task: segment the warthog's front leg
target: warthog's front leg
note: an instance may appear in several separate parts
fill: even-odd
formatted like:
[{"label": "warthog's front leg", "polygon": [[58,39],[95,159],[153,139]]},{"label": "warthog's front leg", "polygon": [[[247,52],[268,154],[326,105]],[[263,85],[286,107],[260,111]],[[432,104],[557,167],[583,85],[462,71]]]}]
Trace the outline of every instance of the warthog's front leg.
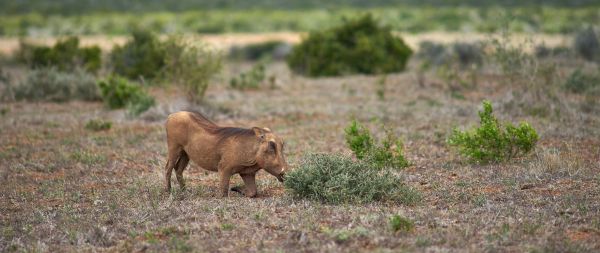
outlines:
[{"label": "warthog's front leg", "polygon": [[245,194],[246,196],[251,198],[256,197],[257,193],[257,189],[255,181],[255,173],[251,173],[253,174],[240,174],[244,182],[245,186]]},{"label": "warthog's front leg", "polygon": [[219,185],[222,195],[222,197],[228,197],[229,185],[231,174],[232,173],[227,170],[224,169],[219,171],[220,183],[220,185]]}]

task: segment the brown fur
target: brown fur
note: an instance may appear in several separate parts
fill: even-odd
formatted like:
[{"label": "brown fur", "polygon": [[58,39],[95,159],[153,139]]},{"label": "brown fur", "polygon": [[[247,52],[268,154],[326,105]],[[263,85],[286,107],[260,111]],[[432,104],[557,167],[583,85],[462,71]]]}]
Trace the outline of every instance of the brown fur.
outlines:
[{"label": "brown fur", "polygon": [[254,127],[250,129],[233,127],[220,127],[200,114],[195,112],[182,111],[169,115],[166,124],[168,151],[168,156],[165,168],[165,176],[166,190],[170,191],[171,186],[170,181],[172,170],[175,169],[177,180],[183,189],[185,186],[182,173],[190,160],[205,170],[218,172],[220,179],[220,189],[224,197],[228,196],[230,176],[238,173],[242,178],[246,187],[246,196],[255,197],[257,193],[255,181],[255,176],[258,170],[263,169],[278,178],[279,181],[283,181],[283,176],[288,167],[283,152],[283,140],[266,128]]}]

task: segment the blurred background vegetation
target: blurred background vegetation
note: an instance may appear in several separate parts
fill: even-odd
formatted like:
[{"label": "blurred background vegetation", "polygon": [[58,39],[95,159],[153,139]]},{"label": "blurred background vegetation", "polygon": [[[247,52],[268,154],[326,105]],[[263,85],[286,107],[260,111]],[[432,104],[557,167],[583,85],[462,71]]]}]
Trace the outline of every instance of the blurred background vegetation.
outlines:
[{"label": "blurred background vegetation", "polygon": [[64,0],[51,1],[35,0],[22,1],[0,0],[0,36],[42,36],[103,34],[116,35],[128,34],[132,27],[147,29],[157,33],[212,33],[245,32],[307,31],[338,25],[344,16],[354,16],[368,12],[373,14],[382,24],[391,26],[392,30],[413,33],[428,31],[487,32],[495,32],[503,28],[502,22],[497,21],[501,17],[509,16],[512,20],[509,30],[515,32],[569,33],[591,24],[600,23],[600,2],[591,0],[565,1],[519,0],[497,1],[455,0],[451,1],[435,0],[403,0],[347,1],[337,0],[324,2],[312,0],[273,1],[269,0],[245,1],[218,0],[204,1],[185,0],[181,1],[171,0],[162,1],[152,0],[122,1],[113,0],[103,1],[86,1]]}]

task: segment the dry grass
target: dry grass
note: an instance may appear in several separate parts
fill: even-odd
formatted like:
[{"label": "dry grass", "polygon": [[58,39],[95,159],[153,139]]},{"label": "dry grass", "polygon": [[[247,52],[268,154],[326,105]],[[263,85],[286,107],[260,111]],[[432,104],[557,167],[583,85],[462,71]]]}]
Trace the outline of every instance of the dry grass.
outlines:
[{"label": "dry grass", "polygon": [[[467,125],[476,121],[481,98],[497,99],[503,96],[502,85],[493,78],[481,80],[482,89],[464,93],[465,99],[455,99],[444,89],[433,86],[420,88],[412,72],[386,76],[385,101],[377,98],[377,76],[309,79],[291,75],[284,64],[276,63],[267,66],[267,75],[275,75],[277,88],[248,91],[231,90],[226,82],[234,71],[228,70],[217,85],[211,86],[206,94],[211,106],[202,107],[218,122],[225,125],[267,126],[286,138],[289,160],[293,164],[304,154],[311,152],[338,152],[349,154],[342,130],[353,116],[365,122],[376,118],[404,139],[406,156],[413,164],[405,170],[407,184],[422,191],[423,199],[417,206],[382,204],[350,205],[328,205],[291,199],[277,181],[265,173],[259,175],[259,198],[248,199],[234,192],[229,199],[218,198],[217,176],[193,166],[184,173],[190,187],[184,192],[177,190],[169,195],[162,193],[162,170],[166,153],[163,119],[166,113],[188,107],[181,100],[182,94],[173,91],[153,90],[160,106],[141,116],[152,121],[127,119],[122,111],[106,111],[100,103],[36,104],[20,103],[0,104],[3,113],[0,122],[0,251],[24,250],[55,251],[167,251],[306,251],[310,252],[337,251],[579,251],[600,251],[600,140],[598,115],[577,113],[584,121],[565,116],[557,119],[534,117],[514,118],[500,112],[500,119],[527,120],[540,132],[541,140],[533,155],[507,164],[482,166],[464,164],[443,144],[453,125]],[[85,122],[92,118],[113,121],[112,129],[97,132],[85,130]],[[396,214],[415,222],[411,230],[394,232],[389,219]],[[242,184],[237,176],[232,184]],[[571,97],[574,104],[581,98]],[[369,126],[378,129],[373,121]]]}]

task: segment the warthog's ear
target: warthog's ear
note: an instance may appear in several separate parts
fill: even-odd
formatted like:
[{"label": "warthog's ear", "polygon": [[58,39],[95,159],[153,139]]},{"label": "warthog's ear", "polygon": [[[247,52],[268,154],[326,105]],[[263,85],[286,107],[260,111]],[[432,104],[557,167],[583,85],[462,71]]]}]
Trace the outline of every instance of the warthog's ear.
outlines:
[{"label": "warthog's ear", "polygon": [[268,132],[271,132],[271,129],[267,127],[263,127],[264,130]]},{"label": "warthog's ear", "polygon": [[262,140],[266,139],[265,138],[265,129],[257,127],[253,127],[252,129],[257,137]]}]

